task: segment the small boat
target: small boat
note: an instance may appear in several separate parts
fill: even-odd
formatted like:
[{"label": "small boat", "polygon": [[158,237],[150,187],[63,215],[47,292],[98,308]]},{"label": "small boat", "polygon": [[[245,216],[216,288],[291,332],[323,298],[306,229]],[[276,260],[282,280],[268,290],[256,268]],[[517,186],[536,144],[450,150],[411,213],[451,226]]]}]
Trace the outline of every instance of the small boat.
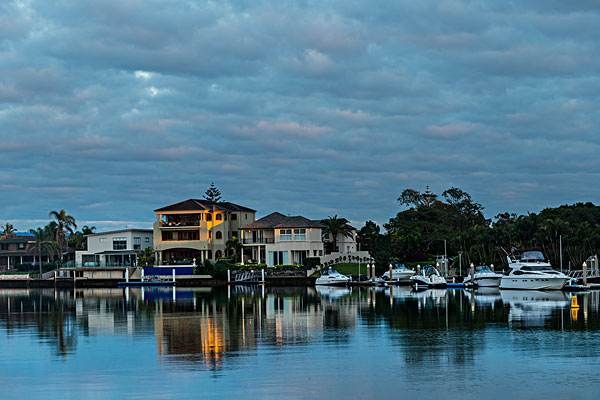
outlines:
[{"label": "small boat", "polygon": [[322,272],[321,276],[315,280],[316,285],[341,286],[347,285],[350,281],[350,277],[349,277],[338,272],[333,268],[329,267],[326,271]]},{"label": "small boat", "polygon": [[386,271],[381,277],[389,283],[395,283],[399,284],[403,283],[408,284],[411,276],[415,274],[414,270],[410,269],[401,263],[397,263],[394,265],[390,264],[391,274],[390,278],[390,270]]},{"label": "small boat", "polygon": [[[430,265],[424,265],[417,274],[411,276],[409,280],[411,285],[417,290],[420,288],[443,288],[447,287],[447,282],[445,278],[441,276],[438,270],[434,267]],[[419,268],[417,266],[417,271]]]},{"label": "small boat", "polygon": [[489,266],[485,265],[475,266],[473,276],[469,275],[464,279],[464,283],[466,287],[499,287],[503,275],[495,272]]},{"label": "small boat", "polygon": [[507,256],[510,271],[508,275],[501,276],[500,289],[537,290],[561,290],[570,279],[567,275],[553,269],[541,251],[534,250],[526,251],[519,255]]}]

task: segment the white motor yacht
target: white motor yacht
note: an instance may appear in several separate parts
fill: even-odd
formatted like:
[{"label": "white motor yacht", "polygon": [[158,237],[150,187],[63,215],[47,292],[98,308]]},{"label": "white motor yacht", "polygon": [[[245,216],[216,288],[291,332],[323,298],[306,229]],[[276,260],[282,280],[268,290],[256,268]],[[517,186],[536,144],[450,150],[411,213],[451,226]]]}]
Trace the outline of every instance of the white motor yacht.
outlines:
[{"label": "white motor yacht", "polygon": [[504,275],[497,273],[495,273],[490,266],[485,265],[475,266],[473,276],[469,275],[464,279],[464,283],[466,287],[472,286],[477,287],[499,287],[501,279]]},{"label": "white motor yacht", "polygon": [[414,270],[410,269],[400,262],[394,265],[390,264],[391,270],[391,278],[390,275],[390,270],[386,271],[382,276],[383,279],[389,282],[398,283],[408,283],[411,276],[415,274]]},{"label": "white motor yacht", "polygon": [[419,288],[444,288],[447,286],[447,282],[445,278],[441,276],[438,270],[434,267],[430,265],[426,265],[421,268],[419,272],[409,278],[410,284],[418,289]]},{"label": "white motor yacht", "polygon": [[569,277],[561,272],[554,270],[541,251],[526,251],[521,254],[513,256],[507,256],[510,271],[508,275],[501,276],[500,289],[539,290],[561,290],[569,280]]},{"label": "white motor yacht", "polygon": [[350,277],[337,272],[334,268],[330,267],[328,269],[322,272],[320,277],[316,279],[315,284],[317,285],[340,286],[347,285],[350,281]]}]

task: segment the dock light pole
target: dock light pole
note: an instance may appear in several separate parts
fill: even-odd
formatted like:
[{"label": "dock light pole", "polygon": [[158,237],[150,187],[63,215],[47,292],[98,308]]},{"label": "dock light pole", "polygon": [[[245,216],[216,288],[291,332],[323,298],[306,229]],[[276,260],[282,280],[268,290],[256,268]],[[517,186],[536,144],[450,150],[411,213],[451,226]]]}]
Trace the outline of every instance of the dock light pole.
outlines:
[{"label": "dock light pole", "polygon": [[562,235],[559,235],[559,248],[560,264],[560,268],[561,274],[563,271],[563,259],[562,242]]},{"label": "dock light pole", "polygon": [[462,251],[460,251],[458,252],[459,258],[459,276],[463,277],[462,276],[462,268],[461,270],[462,262]]},{"label": "dock light pole", "polygon": [[587,285],[587,263],[584,261],[582,265],[583,271],[582,270],[583,278],[583,284],[586,285]]}]

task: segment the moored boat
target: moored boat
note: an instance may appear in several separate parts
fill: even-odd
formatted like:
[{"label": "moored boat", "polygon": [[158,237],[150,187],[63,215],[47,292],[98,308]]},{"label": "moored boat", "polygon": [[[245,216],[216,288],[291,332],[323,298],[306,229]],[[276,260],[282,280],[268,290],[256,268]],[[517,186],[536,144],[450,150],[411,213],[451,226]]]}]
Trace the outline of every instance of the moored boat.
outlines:
[{"label": "moored boat", "polygon": [[420,288],[426,287],[427,288],[444,288],[447,286],[447,282],[445,278],[441,276],[438,270],[434,267],[430,265],[426,265],[421,268],[417,267],[418,272],[414,275],[409,278],[410,283],[413,287]]},{"label": "moored boat", "polygon": [[330,266],[329,268],[322,273],[320,277],[316,279],[315,284],[317,285],[340,286],[347,285],[350,281],[350,277],[347,276],[340,273]]},{"label": "moored boat", "polygon": [[490,266],[485,265],[475,266],[473,275],[468,275],[464,280],[464,284],[468,287],[472,286],[477,287],[499,287],[503,274],[495,273]]},{"label": "moored boat", "polygon": [[541,251],[533,250],[535,251],[526,251],[519,255],[507,256],[510,271],[508,275],[501,276],[500,289],[521,290],[561,290],[569,280],[570,278],[561,272],[554,270]]},{"label": "moored boat", "polygon": [[[409,278],[415,274],[414,270],[410,269],[401,263],[397,263],[394,265],[390,264],[391,268],[382,275],[382,278],[390,283],[396,283],[400,284],[405,283],[405,284],[409,283]],[[390,271],[391,269],[391,277],[390,275]]]}]

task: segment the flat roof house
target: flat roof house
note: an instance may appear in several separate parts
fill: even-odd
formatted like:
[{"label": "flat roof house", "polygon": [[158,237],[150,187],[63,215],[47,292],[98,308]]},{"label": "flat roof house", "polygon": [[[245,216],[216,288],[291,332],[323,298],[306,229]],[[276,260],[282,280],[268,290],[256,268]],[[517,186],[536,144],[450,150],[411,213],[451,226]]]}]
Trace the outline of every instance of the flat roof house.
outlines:
[{"label": "flat roof house", "polygon": [[240,238],[240,232],[243,226],[255,221],[255,210],[230,202],[214,202],[198,199],[189,199],[154,210],[156,217],[153,227],[155,252],[157,252],[159,264],[192,264],[195,258],[196,263],[201,263],[208,259],[212,261],[228,256],[226,242],[234,237]]},{"label": "flat roof house", "polygon": [[137,253],[147,248],[153,248],[153,229],[123,229],[97,233],[86,235],[87,245],[87,250],[75,252],[75,265],[79,267],[115,267],[136,266]]},{"label": "flat roof house", "polygon": [[269,267],[280,265],[303,264],[307,257],[318,257],[323,256],[324,246],[322,239],[322,226],[319,222],[300,216],[286,216],[278,212],[274,212],[262,218],[244,226],[242,234],[243,254],[242,262],[251,262],[266,263]]}]

